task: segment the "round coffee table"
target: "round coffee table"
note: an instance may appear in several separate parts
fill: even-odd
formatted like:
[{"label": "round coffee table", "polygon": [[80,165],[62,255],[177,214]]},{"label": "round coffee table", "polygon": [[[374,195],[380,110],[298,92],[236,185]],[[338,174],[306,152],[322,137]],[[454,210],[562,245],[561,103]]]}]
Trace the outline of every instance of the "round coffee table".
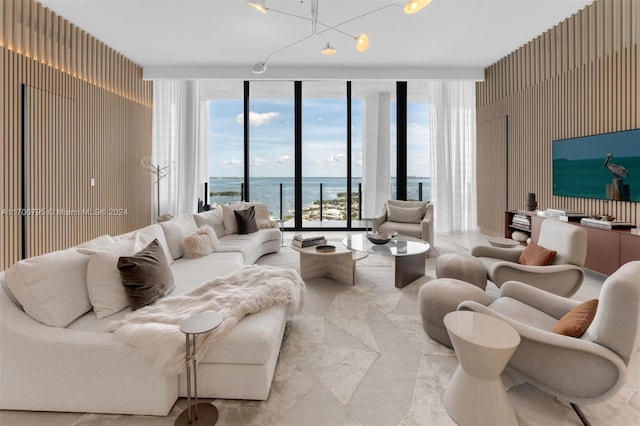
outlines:
[{"label": "round coffee table", "polygon": [[444,393],[443,398],[445,408],[455,422],[462,425],[517,425],[518,422],[502,383],[500,375],[520,342],[520,336],[511,326],[491,316],[471,311],[453,311],[444,316],[444,323],[459,361],[459,365]]},{"label": "round coffee table", "polygon": [[354,234],[343,239],[343,244],[348,248],[352,250],[378,255],[393,256],[395,260],[395,287],[399,288],[403,288],[417,279],[425,275],[425,254],[430,248],[429,243],[417,238],[408,236],[400,235],[395,236],[392,240],[385,244],[373,244],[362,234]]}]

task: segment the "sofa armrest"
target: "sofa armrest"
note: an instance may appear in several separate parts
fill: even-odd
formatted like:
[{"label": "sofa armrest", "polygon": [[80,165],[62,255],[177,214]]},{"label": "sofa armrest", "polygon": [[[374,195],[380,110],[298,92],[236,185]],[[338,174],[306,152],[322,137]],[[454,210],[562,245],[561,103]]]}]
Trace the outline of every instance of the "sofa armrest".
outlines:
[{"label": "sofa armrest", "polygon": [[506,248],[502,248],[485,245],[480,245],[472,248],[471,255],[475,257],[485,257],[498,259],[511,262],[517,262],[520,256],[524,249],[524,247]]},{"label": "sofa armrest", "polygon": [[523,265],[511,262],[495,262],[489,271],[489,279],[499,287],[508,281],[519,281],[560,296],[569,297],[573,295],[579,288],[584,278],[584,272],[581,268],[574,265],[560,265],[538,266]]},{"label": "sofa armrest", "polygon": [[583,302],[576,300],[567,298],[556,295],[524,283],[516,281],[509,281],[504,283],[500,289],[500,297],[508,297],[522,302],[557,319],[559,319],[572,309]]},{"label": "sofa armrest", "polygon": [[426,241],[433,246],[434,240],[434,220],[433,204],[427,202],[426,212],[420,224],[421,226],[421,233],[422,239]]},{"label": "sofa armrest", "polygon": [[372,228],[374,232],[377,232],[380,225],[387,221],[387,204],[385,203],[380,211],[376,215],[372,217]]}]

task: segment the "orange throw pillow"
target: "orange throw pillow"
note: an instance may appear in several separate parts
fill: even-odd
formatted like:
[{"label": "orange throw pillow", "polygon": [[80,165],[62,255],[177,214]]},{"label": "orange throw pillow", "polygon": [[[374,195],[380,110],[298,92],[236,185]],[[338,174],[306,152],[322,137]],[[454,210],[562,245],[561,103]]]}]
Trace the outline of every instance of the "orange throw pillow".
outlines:
[{"label": "orange throw pillow", "polygon": [[598,304],[598,299],[593,299],[582,303],[574,308],[562,317],[554,326],[551,331],[555,333],[572,337],[581,337],[590,325],[595,315]]},{"label": "orange throw pillow", "polygon": [[531,241],[524,250],[521,254],[518,260],[519,264],[535,266],[547,266],[552,264],[556,256],[557,252],[553,250],[549,250],[543,247],[536,244],[535,242]]}]

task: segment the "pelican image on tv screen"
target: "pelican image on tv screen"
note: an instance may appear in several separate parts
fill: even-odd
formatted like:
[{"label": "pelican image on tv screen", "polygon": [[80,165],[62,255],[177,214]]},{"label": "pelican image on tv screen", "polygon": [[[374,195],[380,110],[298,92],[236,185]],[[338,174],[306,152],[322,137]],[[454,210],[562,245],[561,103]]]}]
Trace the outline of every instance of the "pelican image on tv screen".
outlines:
[{"label": "pelican image on tv screen", "polygon": [[634,129],[625,131],[567,139],[554,140],[552,144],[553,176],[553,195],[612,200],[640,202],[640,129]]}]

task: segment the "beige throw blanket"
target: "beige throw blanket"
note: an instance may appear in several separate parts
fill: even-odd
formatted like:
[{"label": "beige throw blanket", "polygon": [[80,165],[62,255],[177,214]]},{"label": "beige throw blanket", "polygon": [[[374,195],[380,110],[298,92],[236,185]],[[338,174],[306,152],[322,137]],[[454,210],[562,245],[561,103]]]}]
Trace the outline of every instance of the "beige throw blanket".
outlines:
[{"label": "beige throw blanket", "polygon": [[277,267],[252,265],[232,274],[215,279],[183,295],[171,296],[160,300],[154,304],[135,311],[127,315],[124,319],[113,324],[111,330],[124,343],[123,347],[133,346],[163,372],[170,374],[179,374],[185,367],[185,336],[180,330],[179,326],[184,320],[197,313],[215,310],[224,317],[220,326],[208,333],[199,334],[196,338],[196,359],[201,359],[209,344],[222,336],[247,315],[261,311],[277,305],[287,305],[289,314],[298,313],[303,306],[306,288],[304,282],[296,271]]}]

